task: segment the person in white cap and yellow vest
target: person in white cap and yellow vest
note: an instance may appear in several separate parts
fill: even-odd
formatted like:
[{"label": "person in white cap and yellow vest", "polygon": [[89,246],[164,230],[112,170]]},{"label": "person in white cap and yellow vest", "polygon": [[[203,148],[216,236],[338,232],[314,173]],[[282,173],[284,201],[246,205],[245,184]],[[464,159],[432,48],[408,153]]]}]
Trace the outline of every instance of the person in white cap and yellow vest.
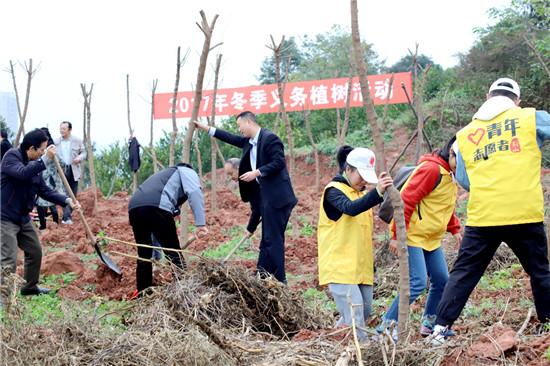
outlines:
[{"label": "person in white cap and yellow vest", "polygon": [[459,316],[470,295],[488,266],[500,244],[504,241],[512,250],[529,276],[539,322],[544,323],[550,321],[550,272],[545,231],[543,223],[544,215],[543,195],[540,178],[541,170],[541,147],[544,141],[550,139],[550,115],[545,111],[519,107],[520,101],[520,87],[513,79],[500,78],[491,85],[485,102],[474,115],[472,122],[457,133],[457,143],[453,147],[456,153],[457,165],[456,177],[460,185],[470,192],[467,210],[467,222],[458,257],[452,269],[437,311],[437,318],[431,340],[434,345],[442,344],[445,340],[449,329]]},{"label": "person in white cap and yellow vest", "polygon": [[[318,255],[319,285],[328,285],[341,317],[336,325],[352,325],[352,314],[351,309],[353,304],[354,318],[360,340],[366,340],[365,321],[371,312],[373,276],[374,269],[372,240],[373,226],[373,216],[371,208],[381,203],[386,189],[393,184],[392,178],[384,171],[378,180],[375,171],[375,154],[367,148],[354,148],[347,156],[344,171],[336,176],[325,188],[321,199],[318,226]],[[377,184],[375,188],[368,192],[364,191],[367,183]]]}]

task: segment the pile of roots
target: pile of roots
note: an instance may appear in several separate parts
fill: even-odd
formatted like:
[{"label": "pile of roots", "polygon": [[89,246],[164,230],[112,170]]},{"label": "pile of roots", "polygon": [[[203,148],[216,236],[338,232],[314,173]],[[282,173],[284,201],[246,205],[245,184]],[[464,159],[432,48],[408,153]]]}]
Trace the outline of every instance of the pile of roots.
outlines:
[{"label": "pile of roots", "polygon": [[334,348],[341,346],[317,340],[301,343],[299,347],[281,347],[303,328],[313,330],[330,326],[332,316],[321,309],[315,309],[307,306],[300,295],[272,278],[262,279],[253,275],[242,267],[221,264],[207,259],[198,259],[187,271],[174,273],[174,281],[169,285],[155,288],[147,295],[133,302],[124,321],[125,329],[102,326],[100,317],[68,317],[45,328],[20,321],[25,317],[18,311],[17,298],[12,297],[10,306],[6,308],[1,331],[1,358],[4,364],[15,365],[44,364],[64,365],[177,364],[221,364],[228,365],[258,363],[252,360],[275,360],[307,358],[307,354],[323,363],[330,363],[340,353]]}]

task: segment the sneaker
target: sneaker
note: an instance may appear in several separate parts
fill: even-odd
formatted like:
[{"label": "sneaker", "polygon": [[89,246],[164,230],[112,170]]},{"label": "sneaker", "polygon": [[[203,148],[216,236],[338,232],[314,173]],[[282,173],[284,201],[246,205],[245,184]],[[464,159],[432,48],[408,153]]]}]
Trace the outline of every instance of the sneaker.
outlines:
[{"label": "sneaker", "polygon": [[435,325],[432,333],[427,339],[427,341],[431,343],[434,346],[439,346],[444,345],[447,339],[455,335],[454,332],[451,331],[448,326]]},{"label": "sneaker", "polygon": [[62,224],[71,225],[73,224],[73,221],[70,219],[66,219],[68,220],[62,220]]},{"label": "sneaker", "polygon": [[434,315],[425,315],[423,318],[419,333],[422,337],[426,337],[432,334],[434,325],[435,324],[436,316]]},{"label": "sneaker", "polygon": [[139,293],[137,289],[135,290],[129,295],[128,300],[134,300],[138,298],[139,297]]}]

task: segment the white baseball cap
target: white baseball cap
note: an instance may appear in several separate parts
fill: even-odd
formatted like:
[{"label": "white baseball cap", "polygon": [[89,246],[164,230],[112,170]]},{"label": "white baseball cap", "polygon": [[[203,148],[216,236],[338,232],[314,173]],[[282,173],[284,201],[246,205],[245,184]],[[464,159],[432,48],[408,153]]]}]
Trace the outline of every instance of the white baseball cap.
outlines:
[{"label": "white baseball cap", "polygon": [[496,90],[503,90],[511,92],[517,96],[519,99],[520,95],[520,90],[519,86],[515,80],[508,78],[500,78],[497,80],[490,86],[489,93]]},{"label": "white baseball cap", "polygon": [[358,147],[353,149],[347,156],[346,161],[349,165],[355,167],[358,171],[360,175],[366,182],[375,184],[379,182],[375,170],[375,155],[373,151],[367,148]]}]

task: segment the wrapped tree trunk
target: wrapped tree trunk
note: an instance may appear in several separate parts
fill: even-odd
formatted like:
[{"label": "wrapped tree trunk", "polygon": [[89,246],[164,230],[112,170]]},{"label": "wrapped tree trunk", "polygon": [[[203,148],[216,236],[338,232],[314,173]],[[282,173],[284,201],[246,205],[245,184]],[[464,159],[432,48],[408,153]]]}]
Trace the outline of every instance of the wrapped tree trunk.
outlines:
[{"label": "wrapped tree trunk", "polygon": [[19,118],[20,122],[19,126],[14,143],[14,147],[18,147],[21,137],[24,133],[24,124],[26,117],[28,106],[30,94],[31,82],[34,75],[37,69],[33,69],[33,63],[31,58],[28,65],[25,63],[24,67],[27,74],[27,84],[24,104],[23,111],[21,111],[21,106],[17,87],[13,63],[10,59],[10,71],[12,78],[14,90],[16,96],[16,100]]},{"label": "wrapped tree trunk", "polygon": [[86,90],[86,85],[81,83],[81,88],[84,99],[84,109],[85,113],[84,124],[86,127],[86,144],[88,165],[89,167],[90,181],[94,199],[93,210],[94,216],[97,212],[97,188],[95,176],[93,152],[91,138],[91,100],[93,88],[93,83],[92,83],[89,91]]},{"label": "wrapped tree trunk", "polygon": [[[404,209],[400,194],[396,188],[392,186],[387,190],[394,210],[394,218],[396,225],[396,233],[398,241],[398,252],[400,277],[399,282],[399,294],[400,298],[398,315],[399,319],[398,325],[399,341],[404,340],[406,335],[409,316],[409,304],[410,288],[409,277],[408,254],[406,239],[406,230],[404,216]],[[381,132],[380,122],[377,117],[372,99],[368,88],[367,71],[362,49],[358,24],[358,15],[357,0],[351,0],[351,17],[352,39],[355,62],[359,75],[363,102],[369,123],[371,127],[375,144],[378,171],[386,171],[386,165],[384,149],[384,141]]]},{"label": "wrapped tree trunk", "polygon": [[153,162],[153,171],[155,174],[158,170],[158,162],[153,142],[153,134],[154,112],[154,97],[156,89],[158,83],[158,79],[154,79],[156,80],[153,80],[151,97],[151,106],[150,129],[150,141],[149,146],[151,155]]},{"label": "wrapped tree trunk", "polygon": [[[218,149],[216,139],[213,137],[210,138],[211,146],[211,209],[214,213],[217,209],[217,153]],[[214,89],[212,99],[213,101],[211,111],[211,117],[208,121],[210,126],[214,127],[215,125],[216,105],[215,101],[217,96],[217,92],[219,76],[219,72],[221,64],[222,55],[218,54],[216,61],[215,72]],[[222,165],[224,162],[222,159]]]}]

